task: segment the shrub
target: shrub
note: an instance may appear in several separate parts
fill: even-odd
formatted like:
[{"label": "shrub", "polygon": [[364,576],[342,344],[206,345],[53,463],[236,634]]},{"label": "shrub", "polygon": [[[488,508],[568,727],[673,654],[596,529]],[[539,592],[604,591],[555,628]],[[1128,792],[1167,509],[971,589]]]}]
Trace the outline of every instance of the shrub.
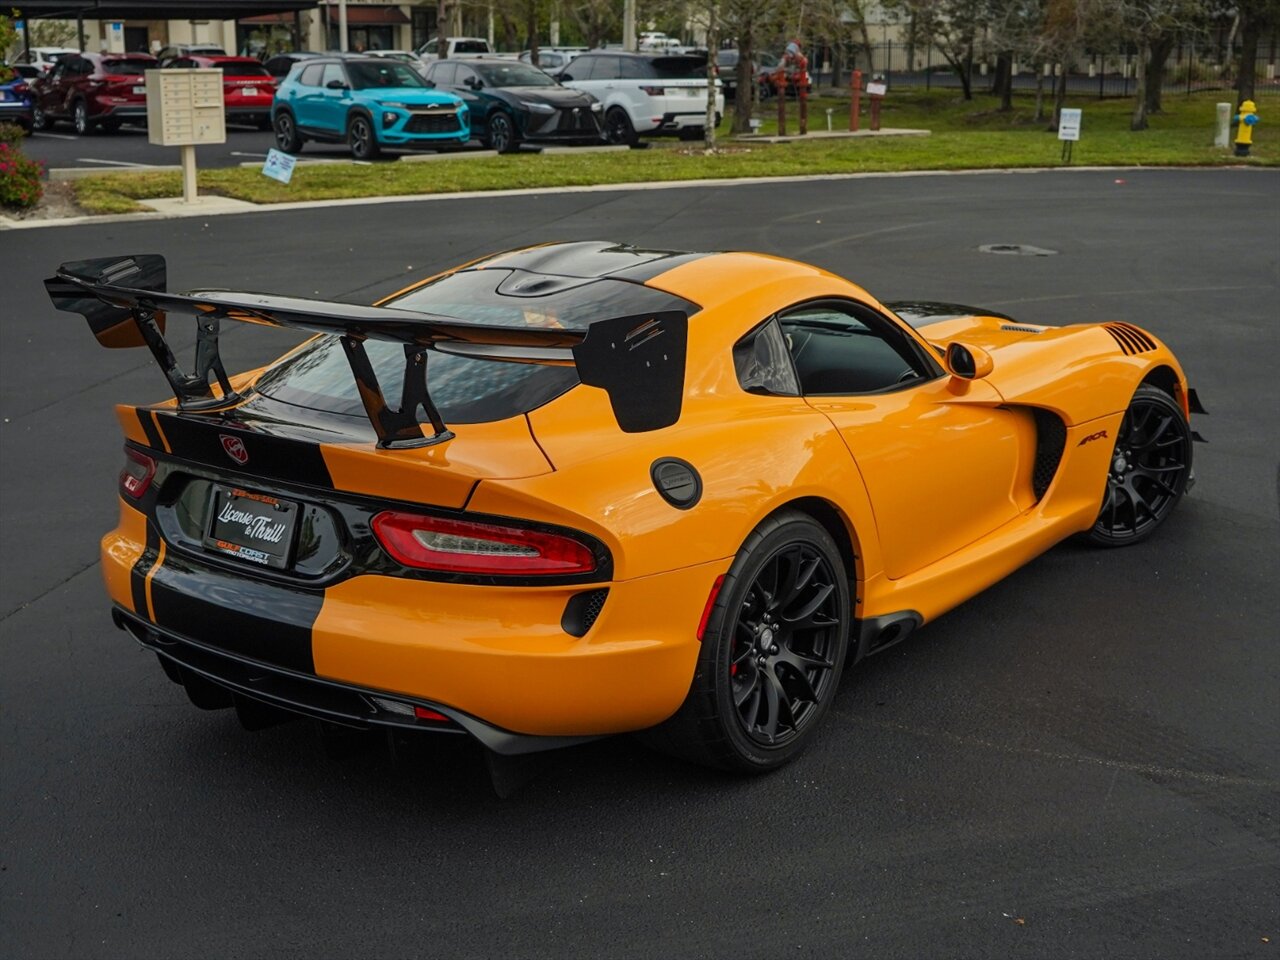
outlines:
[{"label": "shrub", "polygon": [[26,158],[16,147],[0,138],[0,207],[24,209],[36,206],[43,194],[43,164]]}]

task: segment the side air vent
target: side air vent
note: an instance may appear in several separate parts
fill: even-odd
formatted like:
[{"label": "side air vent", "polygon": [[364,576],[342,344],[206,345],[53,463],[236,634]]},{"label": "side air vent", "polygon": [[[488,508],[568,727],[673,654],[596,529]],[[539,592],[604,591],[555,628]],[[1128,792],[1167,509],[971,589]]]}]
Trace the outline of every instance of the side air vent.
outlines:
[{"label": "side air vent", "polygon": [[576,594],[569,600],[562,616],[562,629],[571,636],[582,637],[589,631],[599,615],[610,590],[603,588]]},{"label": "side air vent", "polygon": [[1053,480],[1060,463],[1065,446],[1066,432],[1065,423],[1056,415],[1044,409],[1033,409],[1036,426],[1036,452],[1033,473],[1033,489],[1037,502],[1042,499]]},{"label": "side air vent", "polygon": [[1038,334],[1043,332],[1042,328],[1012,324],[1002,324],[1000,328],[1002,331],[1015,332],[1022,332],[1032,334]]},{"label": "side air vent", "polygon": [[1138,328],[1126,323],[1117,322],[1103,323],[1104,328],[1112,335],[1126,355],[1132,355],[1151,351],[1156,348],[1156,344],[1148,335]]}]

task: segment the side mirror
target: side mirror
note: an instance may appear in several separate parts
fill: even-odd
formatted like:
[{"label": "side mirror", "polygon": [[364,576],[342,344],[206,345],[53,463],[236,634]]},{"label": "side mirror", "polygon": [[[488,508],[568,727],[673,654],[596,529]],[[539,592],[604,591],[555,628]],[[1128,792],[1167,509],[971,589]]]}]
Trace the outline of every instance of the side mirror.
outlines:
[{"label": "side mirror", "polygon": [[964,380],[973,380],[985,378],[992,372],[994,365],[991,356],[980,347],[966,345],[959,342],[952,342],[947,346],[944,360],[947,371],[954,377]]},{"label": "side mirror", "polygon": [[476,90],[480,89],[482,87],[482,83],[477,77],[468,77],[464,79],[464,85],[471,89]]},{"label": "side mirror", "polygon": [[330,81],[325,85],[327,89],[336,90],[347,90],[347,84],[341,80],[335,79]]}]

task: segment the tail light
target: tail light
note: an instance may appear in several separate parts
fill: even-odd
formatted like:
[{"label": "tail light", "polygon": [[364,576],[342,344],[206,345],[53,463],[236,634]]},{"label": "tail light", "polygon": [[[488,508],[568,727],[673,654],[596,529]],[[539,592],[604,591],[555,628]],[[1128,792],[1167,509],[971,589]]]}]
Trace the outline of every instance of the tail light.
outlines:
[{"label": "tail light", "polygon": [[660,86],[640,86],[641,91],[650,96],[663,96],[665,93],[665,89]]},{"label": "tail light", "polygon": [[29,85],[22,81],[18,81],[12,89],[14,93],[19,96],[26,94],[30,89]]},{"label": "tail light", "polygon": [[156,471],[156,461],[151,457],[131,447],[125,447],[126,463],[119,476],[119,485],[122,493],[133,499],[138,499],[148,490]]},{"label": "tail light", "polygon": [[383,547],[399,562],[409,567],[447,572],[504,575],[566,575],[590,573],[596,569],[596,559],[590,546],[568,535],[525,528],[391,511],[384,511],[373,518],[372,527]]}]

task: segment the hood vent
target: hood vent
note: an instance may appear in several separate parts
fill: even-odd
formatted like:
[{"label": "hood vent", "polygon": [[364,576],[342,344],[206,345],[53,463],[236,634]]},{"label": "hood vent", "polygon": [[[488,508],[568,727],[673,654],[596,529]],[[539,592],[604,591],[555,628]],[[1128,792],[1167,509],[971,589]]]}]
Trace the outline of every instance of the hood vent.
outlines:
[{"label": "hood vent", "polygon": [[1102,324],[1104,328],[1112,335],[1126,355],[1131,355],[1153,351],[1156,347],[1156,343],[1144,332],[1138,328],[1126,323],[1116,322]]},{"label": "hood vent", "polygon": [[1020,332],[1032,334],[1038,334],[1043,332],[1043,328],[1013,324],[1003,324],[999,327],[1002,331],[1015,332]]}]

